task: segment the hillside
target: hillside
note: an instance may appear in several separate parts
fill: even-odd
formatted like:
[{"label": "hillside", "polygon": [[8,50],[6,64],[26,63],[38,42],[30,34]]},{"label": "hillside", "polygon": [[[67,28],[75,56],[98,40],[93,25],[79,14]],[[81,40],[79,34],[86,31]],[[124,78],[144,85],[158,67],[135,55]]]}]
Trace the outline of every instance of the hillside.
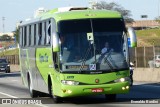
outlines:
[{"label": "hillside", "polygon": [[17,49],[19,48],[15,49],[3,51],[0,52],[0,56],[11,55],[18,55],[19,53],[19,49]]},{"label": "hillside", "polygon": [[146,30],[138,30],[136,31],[138,43],[138,47],[144,46],[148,47],[149,46],[154,46],[152,45],[156,46],[160,46],[160,29],[148,29]]}]

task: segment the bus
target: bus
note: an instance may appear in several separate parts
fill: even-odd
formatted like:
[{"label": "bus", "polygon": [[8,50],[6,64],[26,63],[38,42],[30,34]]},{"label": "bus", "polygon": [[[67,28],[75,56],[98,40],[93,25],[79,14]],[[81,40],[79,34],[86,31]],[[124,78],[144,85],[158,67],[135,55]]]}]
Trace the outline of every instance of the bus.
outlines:
[{"label": "bus", "polygon": [[[32,19],[26,21],[22,21],[19,27],[20,31],[19,35],[19,44],[20,46],[19,51],[21,74],[22,80],[25,86],[29,88],[29,91],[32,98],[38,97],[42,92],[50,95],[56,103],[61,102],[64,98],[69,97],[73,97],[91,95],[98,95],[103,94],[107,100],[115,100],[117,94],[128,93],[130,89],[129,82],[130,82],[129,73],[129,56],[128,37],[135,38],[135,31],[131,28],[126,29],[124,20],[121,14],[117,12],[113,11],[105,10],[96,10],[90,9],[86,7],[67,7],[63,8],[59,8],[48,11],[43,13]],[[136,40],[132,38],[131,42],[131,46],[134,47],[136,46]],[[106,42],[110,46],[104,50]]]}]

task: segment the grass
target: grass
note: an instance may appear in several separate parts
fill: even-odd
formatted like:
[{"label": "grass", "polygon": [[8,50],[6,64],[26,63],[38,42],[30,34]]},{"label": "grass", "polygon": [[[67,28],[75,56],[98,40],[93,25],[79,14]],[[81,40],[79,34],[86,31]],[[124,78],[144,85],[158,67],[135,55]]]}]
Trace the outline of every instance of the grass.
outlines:
[{"label": "grass", "polygon": [[9,50],[5,50],[7,51],[0,52],[0,56],[15,55],[18,55],[19,53],[19,49],[17,48],[18,49]]},{"label": "grass", "polygon": [[145,36],[146,37],[150,36],[154,36],[158,37],[156,36],[160,37],[160,29],[149,29],[145,30],[137,30],[136,33],[138,36]]},{"label": "grass", "polygon": [[156,28],[158,29],[152,29],[142,30],[138,30],[136,31],[138,43],[138,46],[146,46],[146,47],[155,45],[156,46],[160,46],[160,29]]}]

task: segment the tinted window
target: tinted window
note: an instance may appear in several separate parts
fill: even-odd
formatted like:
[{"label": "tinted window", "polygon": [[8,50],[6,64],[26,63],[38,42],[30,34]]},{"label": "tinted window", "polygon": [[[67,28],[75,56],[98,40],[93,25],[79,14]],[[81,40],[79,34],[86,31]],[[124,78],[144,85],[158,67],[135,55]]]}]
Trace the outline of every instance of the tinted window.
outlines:
[{"label": "tinted window", "polygon": [[0,59],[0,63],[7,63],[6,59]]},{"label": "tinted window", "polygon": [[92,30],[91,26],[93,27],[93,31],[96,32],[118,32],[125,31],[125,28],[123,19],[117,18],[115,19],[89,19],[79,20],[75,20],[63,21],[59,22],[59,33],[72,33],[87,32],[92,32]]}]

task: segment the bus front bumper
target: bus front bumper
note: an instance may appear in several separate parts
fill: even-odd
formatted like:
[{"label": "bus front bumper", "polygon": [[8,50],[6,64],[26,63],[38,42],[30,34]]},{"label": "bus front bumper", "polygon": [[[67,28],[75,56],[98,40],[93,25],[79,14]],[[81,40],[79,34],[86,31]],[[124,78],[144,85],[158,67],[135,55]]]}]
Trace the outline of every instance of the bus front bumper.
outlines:
[{"label": "bus front bumper", "polygon": [[107,84],[97,85],[77,85],[73,86],[67,85],[62,85],[61,89],[61,93],[60,97],[69,97],[82,96],[91,95],[106,94],[117,94],[128,93],[130,89],[129,82],[124,82],[120,83]]}]

